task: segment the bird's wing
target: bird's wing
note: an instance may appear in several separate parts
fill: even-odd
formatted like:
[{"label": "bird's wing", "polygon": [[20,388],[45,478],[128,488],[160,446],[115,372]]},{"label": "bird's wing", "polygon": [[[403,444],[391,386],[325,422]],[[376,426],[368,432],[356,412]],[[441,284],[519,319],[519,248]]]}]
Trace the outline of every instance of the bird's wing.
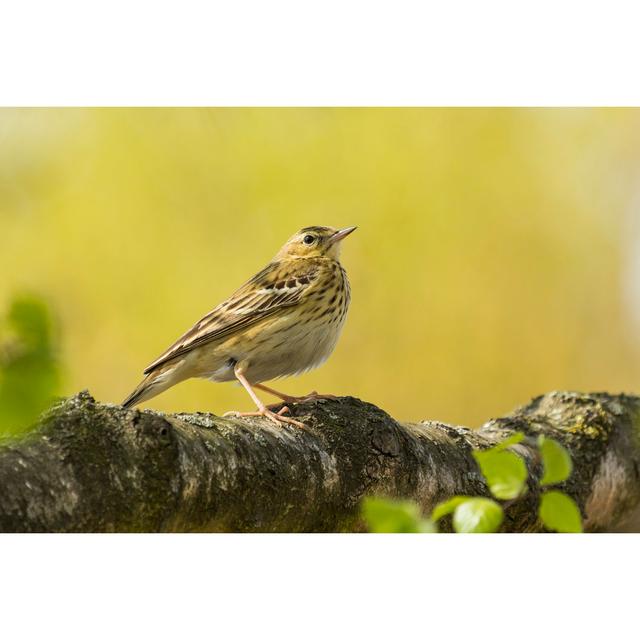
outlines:
[{"label": "bird's wing", "polygon": [[266,318],[298,304],[311,285],[317,280],[320,271],[311,264],[309,268],[293,270],[279,263],[271,263],[234,293],[229,299],[219,305],[204,317],[145,369],[144,374],[149,374],[169,361],[181,356],[204,344],[232,335]]}]

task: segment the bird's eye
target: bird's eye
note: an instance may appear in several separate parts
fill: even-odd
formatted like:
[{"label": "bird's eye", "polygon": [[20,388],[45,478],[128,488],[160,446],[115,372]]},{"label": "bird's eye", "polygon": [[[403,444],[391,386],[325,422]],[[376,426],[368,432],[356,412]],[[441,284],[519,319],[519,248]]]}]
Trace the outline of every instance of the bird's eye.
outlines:
[{"label": "bird's eye", "polygon": [[303,243],[307,245],[311,245],[315,241],[315,237],[312,235],[305,235],[303,239]]}]

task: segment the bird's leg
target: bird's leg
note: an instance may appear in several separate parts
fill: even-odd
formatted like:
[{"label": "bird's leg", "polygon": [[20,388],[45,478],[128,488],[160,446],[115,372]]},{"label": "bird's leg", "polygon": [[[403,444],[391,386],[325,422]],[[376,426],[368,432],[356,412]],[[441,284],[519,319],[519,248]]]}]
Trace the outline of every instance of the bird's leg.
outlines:
[{"label": "bird's leg", "polygon": [[272,395],[279,398],[284,402],[294,402],[299,401],[297,397],[282,393],[278,391],[266,386],[262,384],[253,384],[254,387]]},{"label": "bird's leg", "polygon": [[[326,394],[319,394],[315,391],[311,391],[310,393],[303,396],[293,396],[284,394],[262,384],[253,384],[254,387],[281,399],[283,401],[288,403],[303,402],[315,399],[337,399],[337,396]],[[279,406],[278,404],[275,404],[266,406],[270,409]]]},{"label": "bird's leg", "polygon": [[276,423],[287,423],[302,427],[306,426],[301,422],[284,416],[283,414],[289,411],[289,407],[283,407],[277,413],[266,407],[262,401],[258,397],[250,384],[244,375],[241,369],[237,364],[233,371],[238,380],[246,390],[258,408],[257,412],[240,412],[234,411],[226,412],[224,416],[242,417],[255,416],[264,416]]}]

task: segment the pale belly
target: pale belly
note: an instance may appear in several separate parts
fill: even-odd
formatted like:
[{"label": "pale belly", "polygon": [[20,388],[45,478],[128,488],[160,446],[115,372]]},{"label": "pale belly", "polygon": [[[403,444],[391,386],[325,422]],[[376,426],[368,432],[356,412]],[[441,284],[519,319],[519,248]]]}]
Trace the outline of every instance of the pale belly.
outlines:
[{"label": "pale belly", "polygon": [[344,322],[344,316],[335,322],[327,324],[323,319],[315,319],[305,322],[296,322],[290,317],[286,316],[275,322],[268,322],[263,326],[256,326],[251,336],[233,337],[201,352],[195,365],[198,371],[197,376],[220,382],[235,380],[234,367],[237,362],[243,363],[244,372],[250,383],[265,382],[276,378],[298,374],[318,366],[324,362],[334,350]]}]

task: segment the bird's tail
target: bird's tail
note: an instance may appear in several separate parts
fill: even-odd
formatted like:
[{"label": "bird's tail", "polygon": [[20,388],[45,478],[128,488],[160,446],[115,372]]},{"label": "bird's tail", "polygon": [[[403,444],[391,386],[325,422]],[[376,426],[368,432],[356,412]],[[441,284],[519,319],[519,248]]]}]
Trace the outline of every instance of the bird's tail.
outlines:
[{"label": "bird's tail", "polygon": [[161,393],[178,382],[182,379],[174,375],[175,371],[175,367],[170,367],[150,373],[121,404],[126,408],[132,407],[142,402],[150,399]]}]

